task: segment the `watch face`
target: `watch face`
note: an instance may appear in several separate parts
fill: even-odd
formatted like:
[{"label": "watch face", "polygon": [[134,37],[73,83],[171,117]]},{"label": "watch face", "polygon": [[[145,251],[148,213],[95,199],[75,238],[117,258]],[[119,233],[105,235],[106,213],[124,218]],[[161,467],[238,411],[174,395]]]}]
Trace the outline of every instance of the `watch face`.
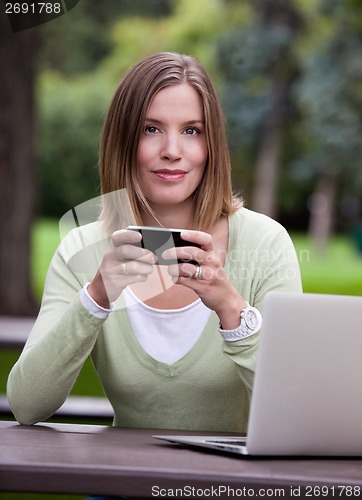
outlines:
[{"label": "watch face", "polygon": [[257,325],[258,322],[256,313],[251,309],[247,310],[244,316],[245,317],[245,321],[249,329],[254,329],[258,326]]}]

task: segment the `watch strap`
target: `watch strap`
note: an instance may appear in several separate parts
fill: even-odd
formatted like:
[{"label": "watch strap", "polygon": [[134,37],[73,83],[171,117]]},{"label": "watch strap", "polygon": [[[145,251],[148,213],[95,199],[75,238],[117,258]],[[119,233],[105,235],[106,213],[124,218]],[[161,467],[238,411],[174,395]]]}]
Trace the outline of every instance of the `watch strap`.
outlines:
[{"label": "watch strap", "polygon": [[223,339],[229,342],[234,342],[248,337],[255,334],[261,329],[262,323],[262,318],[261,314],[257,308],[250,306],[247,302],[247,306],[241,311],[240,318],[240,324],[237,328],[230,330],[224,330],[219,322],[218,332],[222,335]]}]

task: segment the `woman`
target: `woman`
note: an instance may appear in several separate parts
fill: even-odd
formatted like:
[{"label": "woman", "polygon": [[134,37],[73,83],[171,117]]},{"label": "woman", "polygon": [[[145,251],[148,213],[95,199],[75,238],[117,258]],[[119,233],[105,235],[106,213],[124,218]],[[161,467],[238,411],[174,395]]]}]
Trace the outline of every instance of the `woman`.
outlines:
[{"label": "woman", "polygon": [[[15,416],[20,423],[31,424],[48,418],[61,406],[71,389],[86,358],[91,355],[105,392],[114,409],[115,426],[245,432],[260,332],[264,296],[271,290],[301,291],[299,267],[292,243],[284,228],[270,218],[244,208],[240,199],[232,195],[229,158],[223,116],[215,90],[205,70],[192,57],[171,53],[159,53],[146,58],[131,68],[120,82],[106,118],[100,153],[100,179],[105,201],[100,221],[70,233],[57,250],[49,269],[40,314],[23,352],[8,378],[8,398]],[[157,266],[155,254],[139,247],[140,234],[126,229],[124,206],[109,201],[113,194],[126,189],[135,222],[141,225],[181,228],[183,241],[200,245],[165,250],[163,257],[171,260],[169,266]],[[80,272],[71,268],[69,256],[82,249],[81,241],[94,250],[95,271]],[[108,249],[93,244],[105,237],[110,235]],[[189,260],[179,265],[175,258]]]}]

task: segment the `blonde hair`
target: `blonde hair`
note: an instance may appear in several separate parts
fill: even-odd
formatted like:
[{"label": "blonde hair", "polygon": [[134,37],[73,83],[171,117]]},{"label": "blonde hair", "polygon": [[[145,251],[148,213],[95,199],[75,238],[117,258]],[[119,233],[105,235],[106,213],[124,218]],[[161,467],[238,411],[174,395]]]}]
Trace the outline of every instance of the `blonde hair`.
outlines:
[{"label": "blonde hair", "polygon": [[[102,195],[125,189],[127,190],[134,223],[142,224],[142,215],[145,211],[154,215],[152,210],[142,192],[138,181],[137,150],[147,110],[156,93],[167,86],[185,83],[190,84],[200,95],[203,108],[208,155],[203,177],[194,194],[194,229],[206,230],[215,224],[221,216],[231,214],[243,202],[232,194],[230,159],[226,136],[224,118],[220,103],[210,78],[206,71],[193,57],[176,53],[160,52],[145,58],[130,69],[121,80],[112,101],[105,121],[100,149],[99,166]],[[105,196],[101,218],[109,229],[119,229],[121,220],[124,226],[133,219],[129,214],[124,216],[128,209],[118,202],[119,197]]]}]

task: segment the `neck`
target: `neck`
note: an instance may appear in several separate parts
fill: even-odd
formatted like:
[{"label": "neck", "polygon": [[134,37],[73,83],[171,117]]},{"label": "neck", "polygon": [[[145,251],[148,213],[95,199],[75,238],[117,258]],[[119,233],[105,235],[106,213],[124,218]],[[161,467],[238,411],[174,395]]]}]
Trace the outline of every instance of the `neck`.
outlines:
[{"label": "neck", "polygon": [[184,206],[176,205],[178,206],[160,205],[150,205],[155,214],[155,218],[151,213],[145,212],[141,215],[145,226],[158,226],[185,229],[193,229],[193,214],[192,205]]}]

